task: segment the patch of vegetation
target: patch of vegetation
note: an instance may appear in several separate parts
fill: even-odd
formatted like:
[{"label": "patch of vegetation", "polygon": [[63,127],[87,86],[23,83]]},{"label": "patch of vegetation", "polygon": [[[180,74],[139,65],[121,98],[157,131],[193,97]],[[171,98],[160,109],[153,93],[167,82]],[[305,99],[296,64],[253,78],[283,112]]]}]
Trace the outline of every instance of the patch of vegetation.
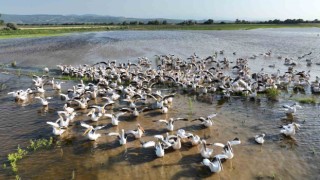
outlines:
[{"label": "patch of vegetation", "polygon": [[6,89],[7,87],[5,83],[1,83],[0,81],[0,91],[2,91]]},{"label": "patch of vegetation", "polygon": [[300,102],[298,103],[309,104],[316,104],[317,102],[316,98],[312,96],[313,97],[308,97],[296,98],[293,100]]},{"label": "patch of vegetation", "polygon": [[266,95],[268,99],[272,100],[276,100],[280,94],[280,90],[279,90],[275,88],[270,88],[266,90]]},{"label": "patch of vegetation", "polygon": [[[20,148],[20,146],[18,146],[17,151],[12,153],[8,154],[8,161],[10,164],[11,170],[15,173],[17,174],[18,171],[17,162],[22,159],[29,153],[33,152],[40,149],[47,149],[53,146],[54,145],[52,136],[48,139],[44,139],[30,140],[30,144],[27,148],[27,150]],[[3,169],[5,169],[7,168],[7,164],[3,164]],[[58,145],[59,143],[57,142],[56,144]],[[18,177],[20,178],[19,175]]]},{"label": "patch of vegetation", "polygon": [[30,146],[27,147],[27,148],[30,152],[31,150],[33,151],[37,151],[35,150],[49,148],[53,145],[53,138],[51,137],[48,139],[44,139],[30,140]]},{"label": "patch of vegetation", "polygon": [[21,160],[24,156],[28,154],[28,152],[26,150],[22,149],[18,146],[17,151],[17,152],[12,153],[8,154],[8,160],[10,163],[11,168],[13,172],[17,172],[18,170],[17,164],[16,164],[18,160]]},{"label": "patch of vegetation", "polygon": [[191,116],[193,113],[193,104],[192,99],[193,98],[189,97],[188,102],[190,113]]},{"label": "patch of vegetation", "polygon": [[16,67],[17,66],[16,61],[14,61],[11,63],[11,67]]}]

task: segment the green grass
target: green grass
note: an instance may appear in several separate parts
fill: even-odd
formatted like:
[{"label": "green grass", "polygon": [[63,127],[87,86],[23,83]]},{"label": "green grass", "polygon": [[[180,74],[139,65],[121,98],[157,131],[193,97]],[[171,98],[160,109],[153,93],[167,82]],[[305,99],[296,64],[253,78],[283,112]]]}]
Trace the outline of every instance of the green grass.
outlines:
[{"label": "green grass", "polygon": [[309,104],[316,104],[317,102],[316,98],[312,96],[310,97],[306,97],[294,98],[294,100],[300,102],[298,103]]},{"label": "green grass", "polygon": [[53,138],[51,137],[48,139],[42,139],[34,140],[30,140],[30,146],[27,147],[27,148],[30,152],[31,150],[33,151],[37,151],[35,150],[49,148],[52,146],[53,142]]},{"label": "green grass", "polygon": [[266,95],[268,99],[272,100],[276,100],[280,94],[280,90],[279,90],[275,88],[270,88],[266,90]]},{"label": "green grass", "polygon": [[65,35],[66,33],[81,32],[99,31],[120,30],[248,30],[262,28],[299,28],[316,27],[320,28],[320,24],[316,23],[291,24],[238,24],[228,23],[226,24],[219,24],[205,25],[201,24],[189,25],[176,25],[172,24],[164,25],[115,25],[103,26],[99,25],[63,26],[64,25],[58,26],[35,26],[25,27],[21,26],[19,30],[0,30],[0,39],[15,38],[26,38],[35,37],[52,36],[56,36]]},{"label": "green grass", "polygon": [[[51,137],[48,139],[44,139],[30,140],[30,144],[27,148],[27,150],[20,148],[20,146],[18,146],[17,151],[12,153],[9,153],[8,156],[8,161],[10,165],[12,171],[17,174],[18,170],[17,162],[25,157],[28,153],[36,151],[40,149],[47,149],[53,146],[53,138]],[[3,169],[7,169],[7,165],[5,164],[3,164]],[[54,144],[58,145],[58,141]]]},{"label": "green grass", "polygon": [[18,170],[17,164],[16,164],[18,160],[21,160],[24,156],[28,154],[28,152],[26,150],[22,149],[18,146],[17,151],[17,152],[12,153],[8,154],[8,160],[10,164],[11,168],[13,172],[17,172]]}]

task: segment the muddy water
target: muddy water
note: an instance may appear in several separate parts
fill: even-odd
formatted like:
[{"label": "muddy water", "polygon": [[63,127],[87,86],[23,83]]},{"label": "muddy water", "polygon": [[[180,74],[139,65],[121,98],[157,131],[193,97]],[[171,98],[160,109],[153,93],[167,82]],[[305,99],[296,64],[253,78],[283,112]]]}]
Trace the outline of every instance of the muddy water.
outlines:
[{"label": "muddy water", "polygon": [[[74,123],[62,137],[56,137],[55,140],[61,141],[61,145],[52,149],[31,153],[25,158],[18,162],[19,174],[23,179],[107,179],[111,178],[122,179],[142,178],[147,179],[261,179],[319,179],[320,169],[320,138],[319,105],[302,105],[303,109],[297,111],[294,120],[302,125],[294,139],[286,138],[279,133],[279,126],[291,122],[285,115],[281,105],[292,102],[287,94],[283,93],[279,101],[269,101],[263,95],[253,102],[243,97],[232,97],[226,101],[217,95],[202,97],[197,97],[189,95],[178,95],[175,99],[171,109],[167,115],[163,115],[156,111],[145,112],[139,117],[135,119],[129,116],[121,117],[122,121],[118,127],[111,127],[109,119],[105,118],[93,125],[108,125],[105,129],[99,131],[104,135],[96,142],[90,142],[81,134],[85,131],[80,125],[81,120],[90,123],[85,115],[86,111],[80,111]],[[231,59],[262,53],[272,50],[276,54],[295,58],[311,51],[314,62],[319,61],[319,40],[316,35],[319,29],[297,29],[293,30],[216,31],[198,31],[194,32],[176,31],[137,32],[131,31],[76,34],[64,37],[56,37],[32,39],[2,40],[0,44],[0,62],[9,64],[14,59],[22,70],[38,70],[45,66],[52,68],[58,63],[67,64],[90,63],[108,59],[116,59],[124,61],[142,56],[151,57],[156,54],[163,54],[174,53],[185,58],[196,51],[201,56],[210,55],[215,50],[225,49],[225,56]],[[5,162],[7,154],[13,151],[19,143],[21,147],[27,147],[29,139],[50,138],[52,129],[44,122],[55,121],[58,117],[56,111],[61,110],[64,103],[59,99],[58,94],[48,86],[45,96],[53,97],[48,109],[44,109],[32,96],[27,104],[17,104],[7,93],[14,90],[25,89],[32,86],[31,79],[25,76],[19,77],[0,73],[0,80],[6,84],[6,89],[0,92],[0,141],[2,145],[0,150],[1,164]],[[156,158],[153,149],[142,149],[139,141],[130,138],[126,146],[120,146],[115,137],[109,137],[105,134],[115,131],[134,129],[137,123],[141,124],[147,132],[142,141],[152,140],[154,134],[165,134],[164,126],[151,121],[171,117],[185,117],[192,119],[201,116],[205,116],[215,112],[219,113],[212,128],[204,128],[196,122],[175,122],[175,129],[181,128],[196,134],[210,142],[225,142],[239,136],[243,144],[234,147],[235,157],[223,163],[224,170],[218,174],[211,174],[208,168],[204,167],[199,163],[203,160],[199,153],[199,147],[192,147],[185,142],[181,150],[167,151],[164,158]],[[248,61],[253,71],[265,67],[266,71],[275,73],[276,69],[267,68],[268,64],[276,63],[277,68],[284,70],[283,62],[274,57],[261,57]],[[311,69],[312,75],[318,75],[320,68],[315,65],[306,68],[305,59],[299,61],[297,69]],[[261,133],[266,133],[266,143],[261,146],[254,143],[253,136]],[[12,178],[6,170],[1,169],[0,178],[5,179]],[[72,86],[74,82],[64,83],[63,92]],[[214,153],[220,153],[221,149],[214,147]],[[116,104],[114,108],[124,107],[124,104]],[[171,91],[163,88],[163,94]],[[232,51],[237,51],[237,55],[233,56]],[[104,104],[98,100],[97,104]]]}]

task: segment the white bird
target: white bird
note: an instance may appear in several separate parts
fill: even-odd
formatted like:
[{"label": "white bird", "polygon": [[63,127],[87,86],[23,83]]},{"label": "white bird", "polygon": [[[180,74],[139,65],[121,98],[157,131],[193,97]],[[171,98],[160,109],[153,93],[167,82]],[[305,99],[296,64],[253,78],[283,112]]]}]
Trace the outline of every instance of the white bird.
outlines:
[{"label": "white bird", "polygon": [[83,122],[81,122],[81,126],[87,128],[83,135],[86,135],[86,133],[89,140],[94,140],[94,141],[98,139],[100,136],[101,138],[101,134],[96,133],[96,131],[101,129],[105,127],[106,126],[98,126],[94,128],[92,128],[94,127]]},{"label": "white bird", "polygon": [[179,121],[188,121],[188,119],[184,118],[177,118],[173,119],[175,118],[171,118],[168,120],[156,120],[152,122],[156,122],[165,123],[166,125],[167,130],[172,131],[174,130],[174,122]]},{"label": "white bird", "polygon": [[154,147],[155,147],[155,153],[157,157],[164,157],[165,153],[165,151],[164,150],[171,146],[171,144],[163,140],[163,136],[161,135],[155,135],[154,137],[158,139],[158,140],[157,144],[155,141],[149,141],[145,143],[141,142],[143,148]]},{"label": "white bird", "polygon": [[212,118],[216,117],[217,113],[213,113],[215,114],[212,114],[206,117],[207,118],[203,117],[200,117],[196,119],[192,120],[193,121],[198,121],[196,120],[200,121],[202,122],[200,123],[206,127],[209,127],[213,125],[214,124],[212,120]]},{"label": "white bird", "polygon": [[201,146],[202,144],[200,152],[202,157],[205,158],[210,158],[212,156],[213,150],[214,149],[207,148],[207,144],[205,140],[201,140]]},{"label": "white bird", "polygon": [[203,159],[202,164],[209,167],[211,172],[213,173],[217,173],[221,171],[222,170],[223,170],[222,164],[221,162],[221,158],[225,158],[224,155],[218,155],[214,157],[212,161],[211,161],[208,159],[207,158]]},{"label": "white bird", "polygon": [[184,139],[186,138],[191,142],[192,146],[193,146],[197,145],[201,143],[201,138],[197,135],[193,135],[195,134],[185,132],[185,130],[181,129],[180,128],[177,132],[177,136],[179,136]]},{"label": "white bird", "polygon": [[127,143],[127,136],[123,128],[121,131],[121,135],[120,133],[112,132],[107,135],[112,136],[117,136],[119,141],[120,145],[123,145]]},{"label": "white bird", "polygon": [[259,144],[263,144],[265,140],[264,141],[265,134],[263,133],[264,134],[257,135],[254,137],[256,142]]},{"label": "white bird", "polygon": [[138,111],[136,107],[132,109],[130,108],[124,108],[120,109],[120,111],[124,111],[132,113],[132,114],[134,117],[138,117],[140,114],[140,113],[150,109],[149,107],[145,107],[139,110]]},{"label": "white bird", "polygon": [[281,133],[287,136],[291,136],[295,135],[296,131],[296,130],[300,129],[300,125],[296,123],[290,123],[292,124],[284,125],[283,124],[281,131],[280,129],[280,133]]},{"label": "white bird", "polygon": [[98,113],[105,114],[106,112],[106,108],[105,110],[106,107],[115,103],[114,101],[110,101],[109,103],[109,101],[102,106],[94,105],[89,107],[94,108],[96,108],[98,111]]},{"label": "white bird", "polygon": [[49,102],[44,98],[38,96],[36,97],[35,98],[35,99],[39,99],[41,102],[43,106],[48,106]]},{"label": "white bird", "polygon": [[91,117],[90,118],[90,120],[94,121],[98,121],[102,116],[102,113],[95,113],[95,109],[94,108],[90,110],[88,114],[87,112],[87,116]]},{"label": "white bird", "polygon": [[60,135],[64,133],[65,131],[65,129],[61,128],[63,127],[60,127],[58,123],[52,122],[45,122],[48,124],[52,126],[53,130],[54,131],[52,131],[54,135]]},{"label": "white bird", "polygon": [[56,120],[56,123],[59,123],[59,126],[65,128],[66,128],[70,125],[69,124],[70,119],[66,119],[66,120],[62,117],[61,113],[58,112],[58,116],[60,117]]},{"label": "white bird", "polygon": [[288,105],[283,105],[283,106],[285,109],[286,114],[291,115],[295,113],[297,109],[296,110],[297,106],[299,108],[303,108],[301,106],[296,103],[294,103],[294,104],[290,106]]},{"label": "white bird", "polygon": [[137,129],[135,130],[130,130],[126,132],[127,135],[132,134],[136,139],[140,139],[145,131],[144,132],[143,126],[142,128],[140,124],[137,124]]},{"label": "white bird", "polygon": [[104,116],[106,116],[112,119],[111,120],[112,125],[117,126],[118,125],[120,121],[118,119],[119,117],[127,113],[125,112],[119,112],[121,113],[113,114],[115,113],[111,114],[104,114]]},{"label": "white bird", "polygon": [[63,107],[66,112],[70,114],[74,112],[74,108],[68,107],[67,108],[67,104],[66,103]]},{"label": "white bird", "polygon": [[235,138],[234,140],[230,141],[228,141],[226,145],[225,145],[221,143],[215,143],[212,145],[218,146],[223,148],[223,154],[227,156],[226,160],[227,159],[231,159],[235,156],[234,155],[233,151],[232,146],[241,144],[241,142],[239,138]]}]

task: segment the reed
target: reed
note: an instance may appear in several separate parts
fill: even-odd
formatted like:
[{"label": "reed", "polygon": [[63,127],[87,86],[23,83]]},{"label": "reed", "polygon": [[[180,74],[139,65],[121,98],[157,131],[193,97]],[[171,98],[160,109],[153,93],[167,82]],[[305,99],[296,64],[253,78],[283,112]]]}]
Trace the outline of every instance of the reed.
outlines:
[{"label": "reed", "polygon": [[266,90],[266,95],[268,99],[273,100],[277,100],[278,96],[280,95],[280,91],[278,89],[274,88],[270,88]]}]

